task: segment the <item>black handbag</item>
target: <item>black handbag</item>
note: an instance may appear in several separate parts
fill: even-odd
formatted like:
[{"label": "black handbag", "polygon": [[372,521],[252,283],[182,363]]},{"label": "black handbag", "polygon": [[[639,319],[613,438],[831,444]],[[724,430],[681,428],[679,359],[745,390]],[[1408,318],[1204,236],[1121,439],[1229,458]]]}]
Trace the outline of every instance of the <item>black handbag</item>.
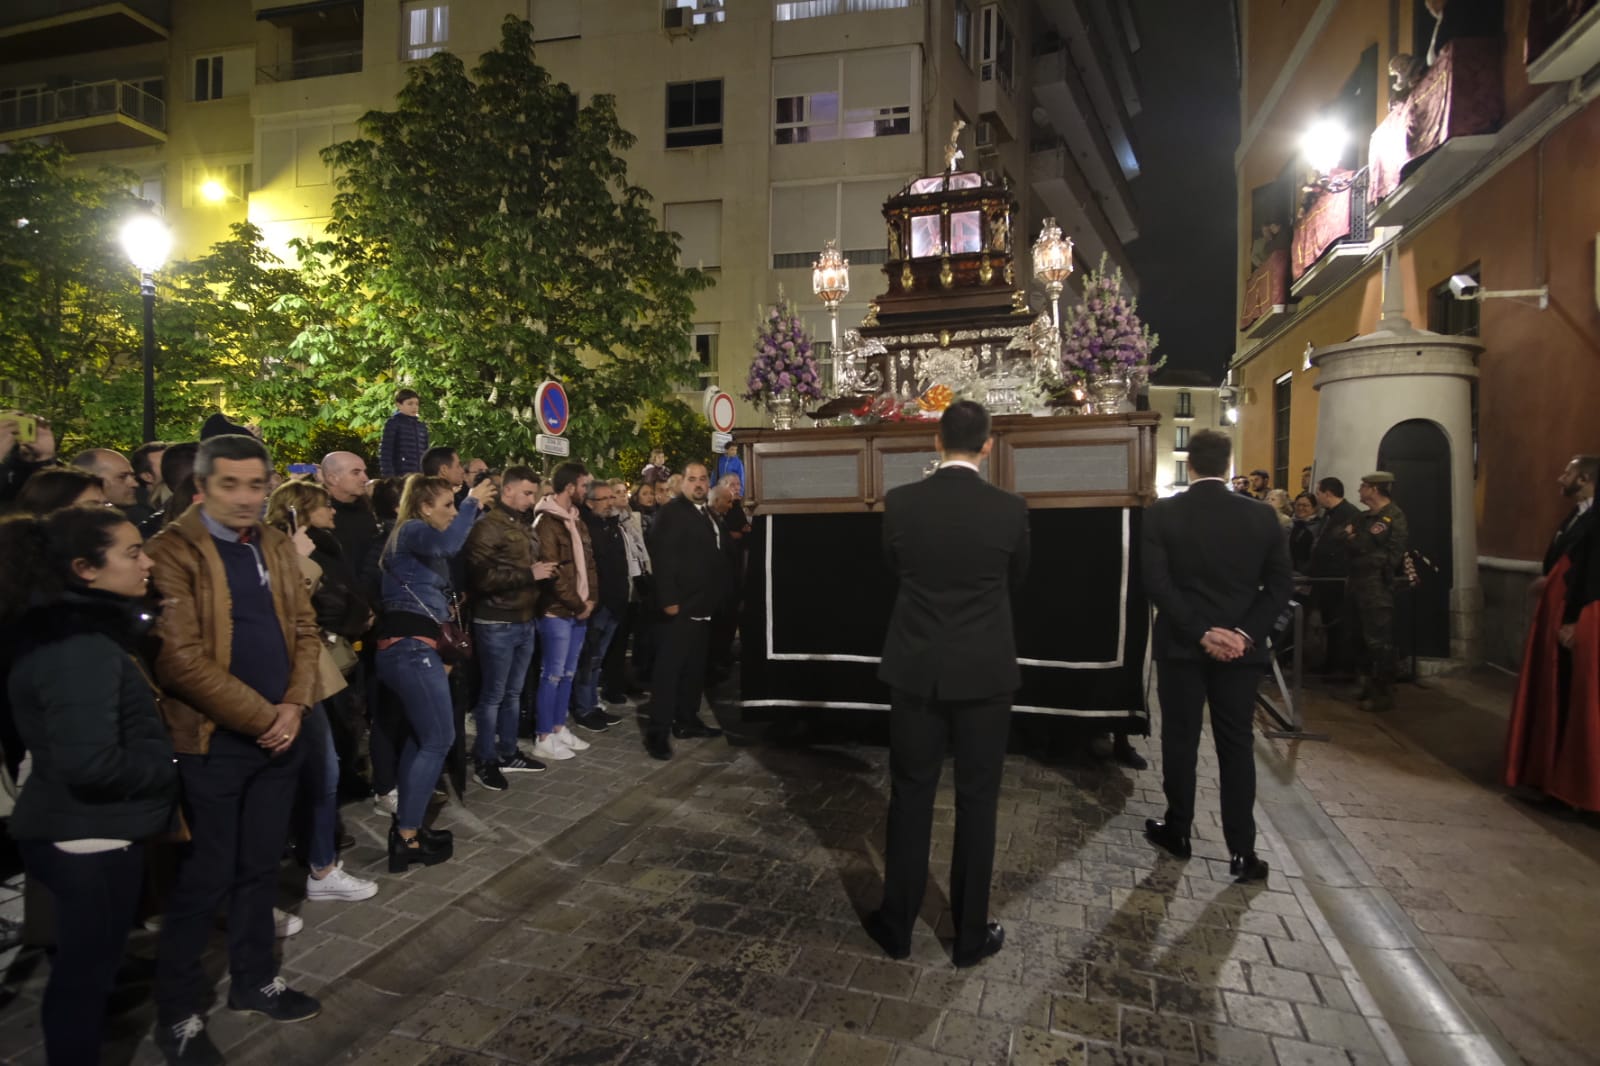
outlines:
[{"label": "black handbag", "polygon": [[426,605],[408,585],[402,585],[427,617],[438,625],[440,633],[437,647],[441,660],[447,665],[458,665],[470,661],[474,656],[474,646],[470,630],[461,620],[458,605],[453,595],[450,601],[448,618],[441,620],[434,617]]}]

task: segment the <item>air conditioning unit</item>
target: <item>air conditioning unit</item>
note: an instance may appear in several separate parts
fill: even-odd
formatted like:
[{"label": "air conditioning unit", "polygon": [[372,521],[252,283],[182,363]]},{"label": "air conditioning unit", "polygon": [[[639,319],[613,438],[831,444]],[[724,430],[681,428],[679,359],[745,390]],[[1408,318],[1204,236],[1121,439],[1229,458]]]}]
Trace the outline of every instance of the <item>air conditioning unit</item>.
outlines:
[{"label": "air conditioning unit", "polygon": [[669,36],[692,36],[694,29],[692,19],[695,8],[678,7],[664,8],[663,17],[663,25]]}]

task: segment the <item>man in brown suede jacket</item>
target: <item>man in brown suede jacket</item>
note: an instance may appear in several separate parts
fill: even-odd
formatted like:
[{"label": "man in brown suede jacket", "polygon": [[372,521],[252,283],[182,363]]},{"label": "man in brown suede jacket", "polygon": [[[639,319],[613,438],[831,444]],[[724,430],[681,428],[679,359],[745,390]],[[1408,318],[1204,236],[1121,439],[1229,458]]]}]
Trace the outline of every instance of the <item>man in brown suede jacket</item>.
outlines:
[{"label": "man in brown suede jacket", "polygon": [[175,748],[184,794],[182,808],[192,838],[179,849],[178,869],[161,930],[156,983],[157,1017],[156,1042],[171,1063],[221,1063],[222,1057],[204,1030],[212,991],[201,962],[219,908],[226,901],[231,982],[228,1007],[290,1023],[312,1017],[321,1010],[317,1000],[287,987],[279,976],[273,948],[277,868],[285,847],[303,750],[297,742],[303,714],[314,699],[321,637],[293,545],[286,535],[260,522],[271,467],[267,449],[253,437],[223,435],[201,442],[194,471],[202,498],[149,542],[153,583],[166,601],[154,674],[164,694],[160,706]]}]

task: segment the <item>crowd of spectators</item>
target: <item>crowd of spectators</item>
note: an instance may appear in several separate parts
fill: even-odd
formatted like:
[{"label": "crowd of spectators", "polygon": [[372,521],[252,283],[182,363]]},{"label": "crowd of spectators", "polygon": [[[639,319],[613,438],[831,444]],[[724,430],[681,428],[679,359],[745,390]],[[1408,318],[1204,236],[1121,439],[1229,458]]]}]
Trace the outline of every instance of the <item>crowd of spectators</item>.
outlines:
[{"label": "crowd of spectators", "polygon": [[284,862],[304,865],[304,899],[357,904],[381,893],[384,870],[347,871],[339,854],[354,842],[341,823],[341,806],[364,801],[390,817],[387,874],[451,859],[452,833],[430,825],[449,796],[450,762],[473,767],[468,787],[495,791],[589,750],[591,737],[623,723],[620,710],[656,691],[655,712],[641,716],[646,751],[670,759],[671,740],[718,735],[697,716],[704,687],[727,677],[733,665],[747,517],[738,457],[721,456],[715,486],[704,461],[674,473],[659,450],[631,485],[566,461],[546,476],[531,466],[473,458],[432,442],[414,390],[400,390],[379,447],[377,479],[360,454],[333,451],[317,464],[282,472],[258,434],[217,414],[192,442],[150,442],[127,454],[95,446],[62,461],[49,422],[14,413],[0,417],[0,668],[5,671],[0,727],[6,770],[20,789],[9,825],[33,886],[51,897],[54,958],[41,1014],[50,1061],[96,1061],[108,998],[131,929],[141,922],[158,930],[155,1042],[171,1063],[223,1062],[206,1028],[213,988],[201,961],[219,910],[226,916],[230,1008],[290,1023],[317,1015],[321,1004],[279,977],[274,941],[303,927],[278,889]]}]

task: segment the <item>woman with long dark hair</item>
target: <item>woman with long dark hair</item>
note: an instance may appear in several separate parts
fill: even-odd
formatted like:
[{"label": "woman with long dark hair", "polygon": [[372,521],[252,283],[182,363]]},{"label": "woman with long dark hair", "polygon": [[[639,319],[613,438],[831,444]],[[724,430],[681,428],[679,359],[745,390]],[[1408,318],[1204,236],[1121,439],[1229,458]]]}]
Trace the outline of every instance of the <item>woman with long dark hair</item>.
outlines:
[{"label": "woman with long dark hair", "polygon": [[[373,617],[352,576],[344,565],[341,548],[333,533],[334,515],[331,498],[321,485],[292,479],[269,495],[265,523],[291,534],[311,585],[311,599],[326,643],[344,640],[354,666],[350,640],[360,638],[370,627]],[[310,869],[306,884],[307,900],[364,901],[377,893],[377,884],[345,872],[337,852],[339,766],[326,701],[346,684],[326,647],[323,651],[325,673],[332,672],[332,681],[303,718],[303,731],[311,747],[301,769],[301,788],[307,810],[306,857]]]},{"label": "woman with long dark hair", "polygon": [[458,622],[450,573],[451,562],[463,548],[479,510],[495,498],[494,484],[486,480],[474,487],[457,510],[451,485],[442,478],[413,474],[406,483],[396,523],[382,552],[382,615],[376,630],[378,676],[391,694],[401,699],[412,734],[405,741],[399,756],[397,812],[389,836],[389,870],[403,873],[413,862],[431,865],[448,860],[454,850],[451,834],[421,825],[443,764],[455,738],[454,716],[444,652],[449,651],[444,638],[445,623]]},{"label": "woman with long dark hair", "polygon": [[137,529],[121,513],[105,508],[67,506],[44,518],[16,516],[0,522],[0,620],[16,655],[7,681],[13,715],[33,760],[10,822],[10,835],[19,843],[28,875],[49,890],[57,911],[57,948],[40,1010],[48,1060],[52,1063],[98,1063],[105,1011],[143,887],[144,841],[173,828],[179,784],[172,745],[158,711],[159,696],[139,648],[154,616],[147,599],[150,564]]}]

